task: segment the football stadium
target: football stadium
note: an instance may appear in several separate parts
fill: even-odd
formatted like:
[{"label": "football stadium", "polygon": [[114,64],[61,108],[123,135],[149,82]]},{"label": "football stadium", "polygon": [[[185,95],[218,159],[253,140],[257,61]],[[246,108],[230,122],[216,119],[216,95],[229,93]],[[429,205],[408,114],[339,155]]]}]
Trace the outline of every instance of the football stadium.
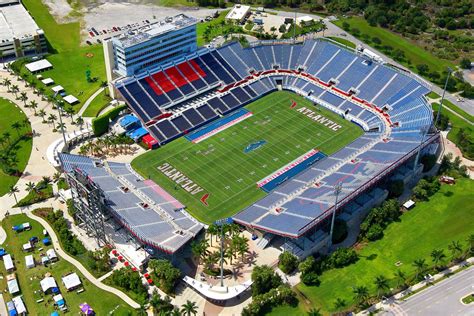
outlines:
[{"label": "football stadium", "polygon": [[112,38],[104,43],[104,53],[111,94],[124,101],[132,113],[121,117],[117,122],[132,139],[154,148],[127,163],[109,162],[102,159],[63,154],[59,158],[71,185],[79,214],[89,234],[103,244],[108,243],[104,229],[110,217],[137,242],[136,248],[144,248],[149,253],[173,254],[182,250],[206,225],[229,218],[249,230],[261,249],[271,244],[302,258],[328,245],[330,219],[337,216],[349,223],[355,223],[365,216],[369,209],[387,197],[382,181],[391,177],[401,177],[406,183],[420,171],[419,159],[421,152],[433,152],[439,149],[439,135],[432,126],[433,114],[425,96],[431,90],[429,85],[412,74],[388,64],[361,49],[352,49],[326,38],[307,38],[300,40],[255,41],[243,48],[238,41],[198,48],[196,44],[196,20],[182,14]]},{"label": "football stadium", "polygon": [[[153,180],[184,205],[186,210],[197,219],[207,224],[229,216],[261,238],[264,247],[276,236],[284,237],[283,248],[303,257],[326,243],[328,232],[322,228],[334,210],[350,219],[379,198],[384,191],[376,187],[380,180],[396,172],[409,173],[421,149],[434,150],[440,135],[429,132],[433,119],[431,110],[424,97],[431,88],[408,73],[381,63],[359,52],[324,39],[308,39],[304,41],[261,41],[244,48],[239,43],[230,43],[218,48],[203,48],[182,58],[116,82],[115,87],[159,144],[159,148],[136,158],[131,165],[144,178]],[[335,185],[342,188],[335,194]]]}]

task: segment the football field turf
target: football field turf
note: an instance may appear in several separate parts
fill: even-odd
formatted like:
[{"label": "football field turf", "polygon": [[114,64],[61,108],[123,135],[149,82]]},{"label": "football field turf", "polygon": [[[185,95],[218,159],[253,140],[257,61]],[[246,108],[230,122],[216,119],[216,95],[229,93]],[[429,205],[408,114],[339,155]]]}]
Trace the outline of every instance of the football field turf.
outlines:
[{"label": "football field turf", "polygon": [[[150,151],[132,160],[132,167],[145,178],[150,178],[160,185],[186,206],[188,211],[198,219],[206,223],[210,223],[217,219],[233,215],[240,210],[266,195],[264,191],[257,187],[256,183],[312,149],[317,149],[327,155],[331,155],[363,134],[362,129],[330,111],[320,107],[316,108],[309,100],[287,91],[278,91],[270,94],[247,105],[246,109],[254,113],[250,117],[198,143],[194,143],[182,137],[156,150]],[[315,121],[299,111],[304,106],[342,126],[336,131]],[[173,180],[164,174],[171,169],[185,175],[190,193],[182,187],[182,183],[178,184]],[[264,144],[251,151],[247,151],[251,144]],[[207,193],[206,206],[201,200]],[[291,109],[292,101],[296,101],[296,105]]]}]

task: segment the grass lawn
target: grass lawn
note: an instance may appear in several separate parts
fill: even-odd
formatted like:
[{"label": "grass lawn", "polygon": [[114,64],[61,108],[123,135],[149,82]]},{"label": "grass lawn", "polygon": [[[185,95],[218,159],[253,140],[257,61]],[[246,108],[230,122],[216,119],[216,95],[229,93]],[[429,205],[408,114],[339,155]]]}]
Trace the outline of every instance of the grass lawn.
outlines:
[{"label": "grass lawn", "polygon": [[[400,62],[417,73],[416,65],[421,64],[427,64],[432,71],[445,71],[448,66],[453,67],[455,66],[452,62],[438,58],[434,56],[421,47],[417,46],[416,43],[410,41],[401,36],[381,27],[372,27],[362,17],[351,17],[349,18],[342,18],[333,22],[333,23],[342,28],[342,24],[346,22],[350,25],[351,33],[353,28],[359,29],[360,33],[357,37],[362,40],[365,39],[360,35],[365,34],[370,35],[370,38],[377,37],[381,40],[381,46],[388,45],[394,49],[400,49],[405,53],[406,59],[411,61],[411,65],[405,62]],[[368,43],[369,45],[373,45],[373,43]]]},{"label": "grass lawn", "polygon": [[[187,206],[189,211],[200,220],[209,223],[219,218],[232,215],[258,199],[265,196],[265,192],[256,186],[256,182],[268,176],[280,168],[314,148],[329,156],[364,133],[360,128],[328,110],[315,108],[309,100],[287,91],[279,91],[266,96],[245,107],[254,114],[241,122],[199,143],[195,144],[183,137],[172,142],[159,149],[146,153],[132,161],[132,166],[145,178],[150,177]],[[168,162],[205,190],[199,194],[193,195],[175,185],[176,184],[156,168]],[[311,108],[316,112],[343,126],[336,132],[312,120],[296,110],[303,107]],[[245,153],[245,147],[263,139],[266,143],[256,150]],[[208,206],[201,203],[200,199],[205,193],[209,193]],[[297,107],[290,109],[292,100],[297,101]]]},{"label": "grass lawn", "polygon": [[95,117],[109,104],[112,99],[107,95],[106,96],[104,92],[102,92],[94,98],[85,111],[84,110],[83,116],[86,117]]},{"label": "grass lawn", "polygon": [[225,10],[220,12],[218,17],[208,22],[203,22],[198,23],[196,27],[197,37],[197,44],[198,46],[202,46],[208,43],[205,39],[204,37],[204,33],[207,27],[209,26],[213,27],[211,29],[210,35],[209,35],[211,39],[223,34],[223,26],[220,24],[225,21],[225,17],[229,11]]},{"label": "grass lawn", "polygon": [[[1,145],[2,150],[7,150],[10,146],[9,141],[12,145],[15,141],[20,140],[12,147],[15,147],[11,150],[16,152],[17,163],[16,168],[21,172],[23,172],[28,162],[32,148],[32,141],[31,137],[24,137],[19,140],[18,133],[22,134],[31,132],[31,127],[29,124],[17,132],[11,125],[16,122],[23,123],[28,118],[17,105],[6,99],[0,98],[0,137],[6,133],[10,133],[10,140]],[[4,168],[0,165],[0,196],[2,196],[9,192],[10,186],[15,185],[19,178],[18,176],[6,174]],[[2,164],[1,159],[0,162]]]},{"label": "grass lawn", "polygon": [[[468,123],[460,118],[456,115],[447,110],[443,108],[441,113],[449,118],[449,120],[451,123],[452,127],[447,136],[449,140],[458,145],[457,135],[461,129],[468,131],[468,134],[473,135],[474,131],[474,126]],[[451,106],[446,102],[450,102],[446,100],[443,104],[451,109],[452,109],[467,118],[473,118],[471,116],[460,109],[451,103]],[[436,119],[436,114],[439,108],[439,103],[432,103],[432,107],[435,112],[435,117]],[[463,151],[463,156],[469,159],[473,159],[467,152]]]},{"label": "grass lawn", "polygon": [[[445,185],[427,202],[420,202],[411,210],[401,216],[400,222],[393,223],[385,230],[383,239],[368,244],[359,251],[359,260],[355,263],[344,268],[326,271],[321,276],[321,285],[317,287],[309,287],[301,283],[297,287],[314,305],[323,309],[325,313],[335,312],[334,303],[337,298],[344,299],[349,306],[353,304],[352,286],[366,286],[372,295],[376,293],[374,282],[375,276],[382,275],[388,277],[391,288],[395,286],[394,273],[399,269],[412,277],[416,271],[412,265],[413,261],[422,258],[426,259],[426,264],[432,265],[430,254],[433,249],[442,249],[448,258],[451,259],[451,254],[447,248],[450,243],[456,240],[462,242],[463,248],[467,248],[466,237],[474,231],[474,221],[466,219],[472,215],[474,200],[474,181],[460,178],[454,186]],[[394,266],[399,260],[403,264],[399,267]]]},{"label": "grass lawn", "polygon": [[431,92],[427,94],[427,97],[431,99],[437,99],[441,97],[441,96],[436,93],[433,91],[431,91]]},{"label": "grass lawn", "polygon": [[[53,65],[53,69],[42,73],[43,77],[50,77],[55,80],[56,84],[62,85],[68,94],[74,94],[81,102],[73,107],[77,112],[80,108],[82,103],[90,97],[100,86],[102,80],[106,80],[102,45],[85,46],[81,46],[80,41],[80,26],[79,22],[63,24],[58,24],[49,12],[47,7],[40,1],[34,0],[24,0],[23,3],[35,20],[38,25],[44,30],[48,41],[51,47],[50,50],[51,54],[47,58]],[[91,83],[87,82],[85,74],[86,70],[91,70],[91,78],[98,78],[96,82]],[[46,91],[49,92],[50,88],[46,86]],[[42,85],[38,83],[38,87]]]},{"label": "grass lawn", "polygon": [[[21,246],[28,241],[31,236],[38,236],[41,241],[43,227],[37,222],[29,218],[25,215],[14,215],[4,219],[1,224],[7,233],[7,240],[3,246],[14,258],[16,269],[16,275],[19,282],[21,293],[28,311],[32,315],[48,315],[54,311],[51,295],[43,295],[39,283],[46,273],[51,273],[59,287],[68,307],[72,314],[77,314],[79,311],[79,303],[88,302],[95,311],[97,315],[106,315],[113,311],[113,315],[128,315],[134,311],[119,298],[112,294],[101,290],[92,284],[79,272],[70,264],[61,258],[57,262],[46,267],[39,265],[30,269],[26,269],[24,258],[26,254],[21,250]],[[74,291],[68,293],[61,282],[61,276],[69,273],[74,272],[78,273],[85,291],[81,293]],[[13,225],[17,225],[28,221],[32,226],[32,230],[19,233],[15,233],[11,228]],[[33,254],[36,262],[40,261],[40,253],[44,253],[53,246],[45,246],[38,244],[35,250],[28,254]],[[2,291],[6,288],[6,272],[3,264],[0,264],[0,271],[3,277],[0,281],[0,287]],[[3,293],[5,301],[9,301],[12,297],[7,293]],[[38,303],[35,301],[43,296],[45,301]],[[39,248],[44,248],[40,252]]]},{"label": "grass lawn", "polygon": [[42,188],[37,191],[33,191],[35,190],[29,192],[26,197],[19,201],[18,202],[16,206],[25,206],[37,203],[45,200],[49,198],[53,197],[53,189],[51,184],[49,184],[43,188],[41,183],[39,183],[35,186],[38,188],[41,186]]},{"label": "grass lawn", "polygon": [[346,39],[338,37],[327,37],[339,43],[349,47],[352,48],[356,48],[356,44]]}]

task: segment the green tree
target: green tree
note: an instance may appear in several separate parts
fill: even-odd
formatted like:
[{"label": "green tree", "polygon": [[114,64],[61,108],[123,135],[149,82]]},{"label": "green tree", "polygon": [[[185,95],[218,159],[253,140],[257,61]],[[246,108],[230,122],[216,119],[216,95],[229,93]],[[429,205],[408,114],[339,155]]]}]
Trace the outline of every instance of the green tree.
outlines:
[{"label": "green tree", "polygon": [[187,300],[185,304],[182,305],[182,312],[187,316],[196,315],[197,313],[197,307],[196,303],[191,301]]},{"label": "green tree", "polygon": [[21,122],[14,122],[11,126],[12,128],[16,130],[18,138],[19,136],[20,138],[20,134],[19,131],[22,127],[23,126],[19,123]]},{"label": "green tree", "polygon": [[369,292],[366,286],[357,286],[353,289],[354,297],[354,298],[357,304],[360,306],[367,300],[369,296]]},{"label": "green tree", "polygon": [[418,64],[416,67],[418,71],[421,75],[425,75],[429,72],[429,68],[428,65],[424,64]]},{"label": "green tree", "polygon": [[463,58],[460,62],[460,67],[464,69],[470,69],[471,67],[471,61],[467,58]]},{"label": "green tree", "polygon": [[344,308],[346,305],[346,301],[344,299],[338,298],[337,298],[334,303],[334,306],[336,310],[340,310]]},{"label": "green tree", "polygon": [[37,113],[36,110],[38,106],[38,103],[34,100],[33,100],[29,102],[29,107],[33,109],[34,110],[34,114],[36,117]]},{"label": "green tree", "polygon": [[440,263],[446,258],[446,256],[443,251],[442,249],[434,249],[431,253],[431,257],[436,269],[439,268]]},{"label": "green tree", "polygon": [[312,308],[311,307],[310,311],[308,311],[307,315],[310,316],[322,316],[322,312],[321,314],[320,309]]},{"label": "green tree", "polygon": [[9,190],[9,195],[12,196],[13,194],[16,204],[18,204],[16,193],[19,193],[19,189],[16,186],[12,185]]},{"label": "green tree", "polygon": [[374,281],[377,291],[377,297],[380,297],[384,292],[385,291],[389,289],[389,286],[388,281],[386,277],[382,275],[380,275],[376,277]]},{"label": "green tree", "polygon": [[25,92],[21,92],[20,94],[19,101],[20,99],[23,103],[24,101],[24,106],[27,107],[26,102],[28,99],[27,93]]},{"label": "green tree", "polygon": [[401,286],[404,287],[406,286],[406,274],[401,270],[397,270],[395,274],[396,284],[397,284],[397,288]]},{"label": "green tree", "polygon": [[414,261],[412,265],[416,268],[416,273],[415,280],[418,280],[419,275],[423,273],[426,269],[427,267],[427,263],[426,265],[425,259],[418,259]]},{"label": "green tree", "polygon": [[448,250],[451,252],[453,260],[455,260],[459,259],[459,256],[462,252],[462,247],[460,242],[458,241],[452,241],[451,244],[448,245]]},{"label": "green tree", "polygon": [[279,256],[279,263],[278,265],[281,270],[286,274],[290,274],[292,272],[297,268],[298,264],[298,258],[291,253],[287,251],[283,251]]},{"label": "green tree", "polygon": [[252,287],[252,295],[254,296],[266,293],[272,289],[277,287],[283,283],[279,275],[274,272],[272,268],[266,265],[261,266],[257,266],[252,270],[251,278],[253,282]]},{"label": "green tree", "polygon": [[159,281],[160,287],[164,292],[169,293],[173,293],[175,286],[181,275],[180,270],[174,267],[168,260],[160,259],[150,259],[148,266],[153,270],[153,274]]}]

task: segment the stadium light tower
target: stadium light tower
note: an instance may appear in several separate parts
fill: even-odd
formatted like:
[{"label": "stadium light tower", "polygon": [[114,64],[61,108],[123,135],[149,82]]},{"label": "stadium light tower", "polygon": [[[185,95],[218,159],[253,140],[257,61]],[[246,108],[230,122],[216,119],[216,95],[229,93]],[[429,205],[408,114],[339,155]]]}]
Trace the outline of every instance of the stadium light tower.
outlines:
[{"label": "stadium light tower", "polygon": [[449,67],[447,68],[448,72],[445,83],[441,100],[437,114],[435,122],[435,127],[438,126],[439,121],[442,108],[445,96],[445,94],[448,82],[450,77],[453,70]]},{"label": "stadium light tower", "polygon": [[227,218],[215,221],[215,225],[219,226],[221,231],[220,254],[221,252],[220,265],[220,273],[221,283],[221,287],[224,287],[223,279],[223,275],[224,269],[223,270],[224,254],[224,231],[223,229],[226,224],[231,224],[233,223],[233,219],[229,217],[230,218]]},{"label": "stadium light tower", "polygon": [[338,197],[340,193],[342,190],[342,182],[338,182],[334,187],[335,201],[334,208],[331,221],[330,236],[328,243],[328,248],[332,243],[332,239],[334,227],[336,212],[338,201]]}]

